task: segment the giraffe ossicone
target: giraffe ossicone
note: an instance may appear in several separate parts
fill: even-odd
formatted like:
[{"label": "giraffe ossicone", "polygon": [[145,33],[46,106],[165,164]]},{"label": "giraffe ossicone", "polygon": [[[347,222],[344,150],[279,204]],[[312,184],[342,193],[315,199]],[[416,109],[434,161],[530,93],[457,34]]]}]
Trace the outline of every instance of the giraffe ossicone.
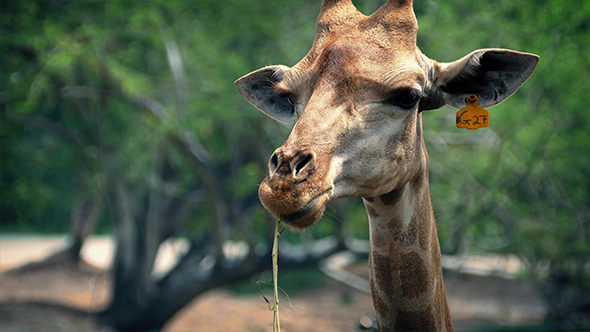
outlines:
[{"label": "giraffe ossicone", "polygon": [[539,59],[536,55],[503,49],[485,49],[477,50],[454,62],[440,63],[425,56],[415,44],[418,27],[411,0],[390,0],[372,15],[366,16],[358,11],[350,0],[324,0],[317,22],[315,40],[309,53],[293,67],[281,66],[265,67],[242,77],[236,81],[237,88],[244,97],[263,112],[279,121],[296,123],[286,142],[273,153],[269,162],[269,174],[260,185],[259,196],[264,207],[294,229],[309,227],[320,219],[328,202],[341,197],[363,197],[369,218],[371,251],[369,262],[372,295],[380,331],[409,330],[436,331],[453,330],[443,285],[440,251],[428,185],[428,157],[424,143],[422,125],[422,112],[439,108],[446,104],[458,108],[464,108],[466,96],[476,94],[482,107],[493,106],[513,94],[531,75]]}]

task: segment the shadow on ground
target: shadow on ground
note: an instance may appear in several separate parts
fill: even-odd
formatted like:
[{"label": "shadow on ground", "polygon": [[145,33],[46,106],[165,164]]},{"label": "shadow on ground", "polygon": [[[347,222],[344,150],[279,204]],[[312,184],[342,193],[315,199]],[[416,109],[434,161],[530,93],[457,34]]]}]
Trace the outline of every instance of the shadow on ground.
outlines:
[{"label": "shadow on ground", "polygon": [[[5,272],[0,275],[0,312],[1,320],[0,331],[110,331],[108,327],[99,325],[93,318],[92,313],[101,310],[108,304],[110,283],[109,275],[106,270],[88,264],[72,265],[56,259],[42,263],[38,263],[22,268]],[[480,277],[446,272],[445,279],[450,306],[457,330],[500,330],[536,326],[541,323],[545,312],[545,304],[533,286],[522,282],[491,277]],[[370,295],[315,273],[313,278],[307,279],[304,275],[282,270],[281,275],[294,307],[290,307],[285,299],[281,303],[281,326],[284,331],[358,331],[360,317],[373,314]],[[235,286],[208,292],[196,299],[176,315],[165,327],[164,331],[270,331],[272,327],[272,316],[266,304],[259,294],[255,282],[264,276],[257,276],[236,288]],[[367,263],[358,263],[350,266],[349,271],[363,277],[367,276]],[[305,287],[293,286],[304,283]]]}]

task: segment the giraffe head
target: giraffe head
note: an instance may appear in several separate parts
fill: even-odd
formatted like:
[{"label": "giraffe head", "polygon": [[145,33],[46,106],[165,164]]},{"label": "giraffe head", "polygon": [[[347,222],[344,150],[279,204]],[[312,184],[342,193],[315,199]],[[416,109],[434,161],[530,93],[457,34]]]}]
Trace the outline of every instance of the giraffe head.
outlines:
[{"label": "giraffe head", "polygon": [[269,211],[294,228],[307,228],[320,219],[327,203],[340,197],[373,197],[391,192],[414,178],[428,163],[422,135],[421,112],[439,108],[446,104],[459,108],[465,106],[465,97],[476,93],[483,107],[495,105],[515,92],[532,73],[538,61],[536,55],[501,49],[478,50],[452,63],[439,63],[424,56],[415,44],[418,27],[411,0],[391,0],[370,16],[361,14],[349,0],[324,0],[317,22],[315,40],[309,53],[293,67],[279,66],[265,67],[242,77],[236,81],[237,88],[244,97],[263,112],[281,122],[297,122],[286,142],[271,155],[269,163],[269,174],[258,189],[261,202]]}]

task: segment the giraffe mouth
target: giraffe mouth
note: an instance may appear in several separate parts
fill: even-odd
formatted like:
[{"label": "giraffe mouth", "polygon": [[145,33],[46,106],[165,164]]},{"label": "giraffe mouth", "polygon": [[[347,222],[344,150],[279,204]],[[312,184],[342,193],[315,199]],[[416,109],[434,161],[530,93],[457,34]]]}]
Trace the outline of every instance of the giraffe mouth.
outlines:
[{"label": "giraffe mouth", "polygon": [[322,216],[325,210],[325,206],[329,200],[331,189],[325,190],[314,196],[309,195],[310,191],[318,191],[316,190],[293,190],[293,188],[286,190],[281,190],[282,188],[271,187],[265,179],[259,189],[259,198],[264,207],[286,225],[292,228],[299,229],[304,229],[310,227],[318,221]]},{"label": "giraffe mouth", "polygon": [[311,200],[301,209],[293,213],[278,215],[277,216],[281,221],[290,226],[294,228],[300,229],[304,229],[310,227],[321,218],[325,210],[326,203],[328,202],[328,196],[326,191]]}]

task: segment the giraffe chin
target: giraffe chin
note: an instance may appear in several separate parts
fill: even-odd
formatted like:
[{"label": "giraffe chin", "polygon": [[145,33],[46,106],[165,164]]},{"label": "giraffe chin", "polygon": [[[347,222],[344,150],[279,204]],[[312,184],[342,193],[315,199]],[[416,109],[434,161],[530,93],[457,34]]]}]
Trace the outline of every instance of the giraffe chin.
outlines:
[{"label": "giraffe chin", "polygon": [[293,192],[288,192],[291,194],[278,194],[279,190],[274,190],[264,181],[259,188],[259,197],[261,202],[266,209],[278,218],[281,222],[294,229],[304,229],[310,227],[318,221],[322,216],[325,210],[326,205],[329,200],[327,192],[325,192],[308,200],[307,199],[293,196]]},{"label": "giraffe chin", "polygon": [[280,221],[293,228],[298,229],[305,229],[310,227],[318,221],[322,216],[325,210],[325,204],[318,204],[318,200],[319,200],[321,196],[314,199],[307,204],[304,208],[296,212],[290,214],[282,215],[277,215]]}]

